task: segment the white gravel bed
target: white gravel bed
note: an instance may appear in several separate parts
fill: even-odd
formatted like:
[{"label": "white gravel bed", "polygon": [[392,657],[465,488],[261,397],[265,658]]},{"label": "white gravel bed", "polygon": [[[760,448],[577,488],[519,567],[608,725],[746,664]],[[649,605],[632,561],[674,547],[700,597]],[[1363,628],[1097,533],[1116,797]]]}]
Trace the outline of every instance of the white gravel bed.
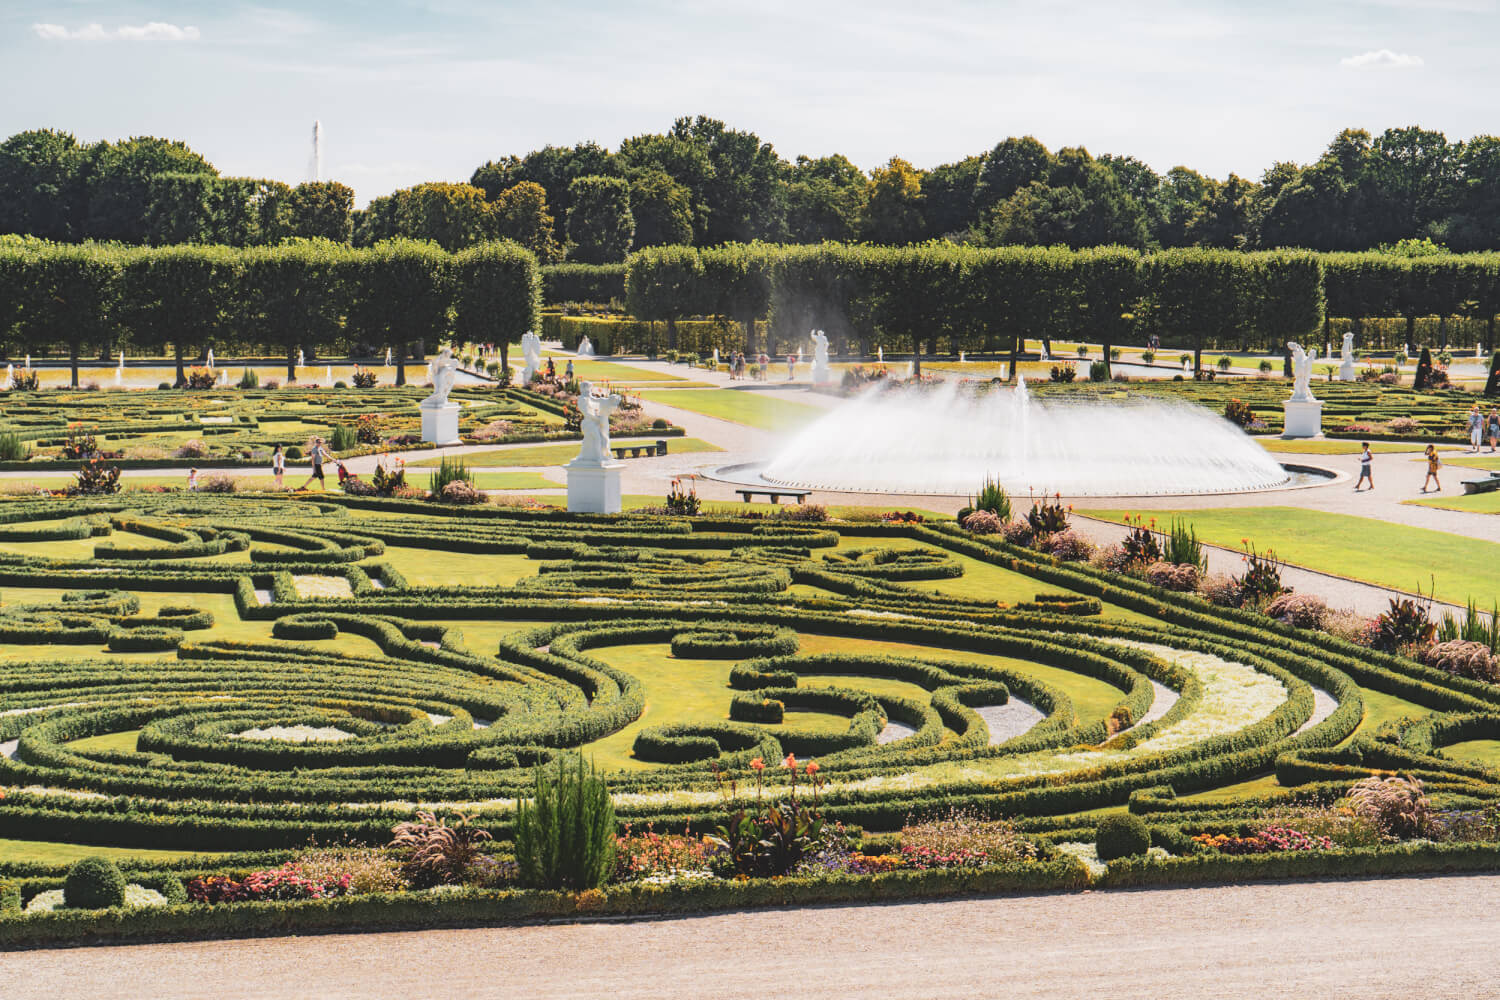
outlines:
[{"label": "white gravel bed", "polygon": [[312,742],[338,742],[354,738],[354,734],[332,727],[317,727],[305,725],[275,726],[256,729],[251,729],[229,735],[231,739],[260,740],[270,740],[299,743]]},{"label": "white gravel bed", "polygon": [[9,759],[15,759],[18,752],[19,739],[13,739],[0,744],[0,756]]},{"label": "white gravel bed", "polygon": [[916,729],[908,725],[895,721],[888,721],[886,725],[877,735],[877,743],[884,745],[912,736],[916,733]]},{"label": "white gravel bed", "polygon": [[1045,714],[1034,706],[1012,696],[1006,704],[976,707],[975,711],[986,724],[989,730],[988,745],[998,745],[1023,734],[1045,718]]},{"label": "white gravel bed", "polygon": [[1180,697],[1179,692],[1173,690],[1153,679],[1148,678],[1153,688],[1154,696],[1151,704],[1148,709],[1134,725],[1138,726],[1154,722],[1165,716],[1176,704]]},{"label": "white gravel bed", "polygon": [[[146,888],[133,882],[126,885],[125,898],[125,907],[130,908],[141,908],[167,905],[166,897],[158,891]],[[34,896],[27,904],[24,912],[31,913],[49,912],[63,907],[65,889],[55,889],[45,891]]]},{"label": "white gravel bed", "polygon": [[1314,686],[1312,690],[1314,701],[1314,709],[1312,714],[1306,722],[1295,731],[1293,735],[1299,734],[1328,718],[1338,706],[1338,702],[1334,697],[1324,690]]},{"label": "white gravel bed", "polygon": [[340,576],[310,575],[294,575],[292,580],[298,596],[305,598],[351,598],[353,594],[351,586],[347,578]]},{"label": "white gravel bed", "polygon": [[263,606],[269,605],[273,602],[272,593],[269,589],[255,589],[253,592],[258,603]]}]

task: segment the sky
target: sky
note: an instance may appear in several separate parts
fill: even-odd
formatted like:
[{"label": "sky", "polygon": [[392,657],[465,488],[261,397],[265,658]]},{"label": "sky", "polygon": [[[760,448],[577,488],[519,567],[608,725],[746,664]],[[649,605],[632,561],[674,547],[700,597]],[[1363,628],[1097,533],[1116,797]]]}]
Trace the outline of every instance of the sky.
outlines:
[{"label": "sky", "polygon": [[923,168],[984,151],[1007,136],[1031,134],[1047,144],[1136,156],[1161,172],[1181,163],[1221,179],[1232,171],[1255,180],[1275,161],[1313,161],[1338,131],[1422,125],[1456,140],[1500,130],[1493,50],[1500,33],[1499,0],[1269,0],[1263,2],[1087,0],[1013,2],[970,0],[680,0],[492,2],[355,0],[274,5],[121,0],[6,0],[0,12],[0,136],[50,126],[87,141],[149,134],[184,140],[227,175],[309,180],[312,122],[323,122],[324,176],[353,186],[357,203],[421,181],[465,181],[487,159],[591,139],[612,149],[626,136],[665,131],[678,116],[706,115],[757,134],[786,158],[842,153],[867,170],[898,155]]}]

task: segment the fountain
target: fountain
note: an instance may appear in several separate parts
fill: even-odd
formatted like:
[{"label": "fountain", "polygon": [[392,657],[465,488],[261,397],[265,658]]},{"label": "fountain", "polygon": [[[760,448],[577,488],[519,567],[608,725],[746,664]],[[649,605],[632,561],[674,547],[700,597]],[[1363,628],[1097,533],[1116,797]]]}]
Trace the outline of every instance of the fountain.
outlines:
[{"label": "fountain", "polygon": [[966,364],[966,353],[964,350],[960,350],[959,355],[959,362],[962,364]]},{"label": "fountain", "polygon": [[299,348],[297,355],[297,363],[296,367],[300,368],[304,366],[304,355],[303,350]]},{"label": "fountain", "polygon": [[882,364],[884,363],[883,354],[883,346],[877,346],[877,358],[878,362]]},{"label": "fountain", "polygon": [[4,389],[8,391],[10,387],[14,372],[13,364],[8,363],[5,372]]},{"label": "fountain", "polygon": [[927,391],[877,386],[809,426],[759,472],[765,482],[804,488],[847,491],[961,495],[972,493],[987,476],[997,478],[1013,495],[1025,496],[1029,490],[1073,496],[1117,496],[1241,492],[1286,486],[1289,474],[1252,438],[1217,414],[1196,405],[1141,396],[1121,400],[1086,397],[1033,398],[1022,377],[1016,387],[977,394],[954,383]]},{"label": "fountain", "polygon": [[713,350],[713,363],[716,370],[719,363],[719,351],[716,346]]},{"label": "fountain", "polygon": [[229,384],[229,374],[228,369],[223,369],[220,373],[219,385],[226,388]]},{"label": "fountain", "polygon": [[31,367],[31,358],[29,352],[25,357],[25,365],[23,370],[30,373]]},{"label": "fountain", "polygon": [[114,374],[114,385],[120,388],[123,384],[123,368],[117,368]]},{"label": "fountain", "polygon": [[333,387],[334,380],[331,365],[326,368],[327,382],[329,387]]},{"label": "fountain", "polygon": [[[385,367],[390,368],[392,365],[392,351],[388,346],[385,356]],[[300,359],[300,352],[299,357]]]},{"label": "fountain", "polygon": [[212,371],[215,367],[215,362],[213,348],[209,348],[206,355],[207,361],[207,368]]}]

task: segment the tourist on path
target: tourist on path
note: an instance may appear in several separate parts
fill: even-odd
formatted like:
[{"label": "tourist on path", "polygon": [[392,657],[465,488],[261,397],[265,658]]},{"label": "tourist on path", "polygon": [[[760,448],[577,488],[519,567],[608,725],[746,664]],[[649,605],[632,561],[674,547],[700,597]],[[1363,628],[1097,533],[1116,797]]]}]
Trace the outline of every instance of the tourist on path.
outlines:
[{"label": "tourist on path", "polygon": [[1421,492],[1428,492],[1427,485],[1429,481],[1436,484],[1436,491],[1441,491],[1441,486],[1438,476],[1438,471],[1441,466],[1441,462],[1434,445],[1428,444],[1425,450],[1425,455],[1427,463],[1427,472]]},{"label": "tourist on path", "polygon": [[573,362],[571,359],[567,361],[565,372],[566,378],[569,381],[573,380],[574,376],[574,369]]},{"label": "tourist on path", "polygon": [[1467,424],[1471,445],[1471,453],[1478,454],[1483,441],[1485,425],[1485,418],[1476,402],[1471,408],[1467,420]]},{"label": "tourist on path", "polygon": [[1372,464],[1373,457],[1368,442],[1362,442],[1362,451],[1360,455],[1360,476],[1355,488],[1356,492],[1361,490],[1362,484],[1369,482],[1369,489],[1373,491]]},{"label": "tourist on path", "polygon": [[1492,408],[1488,420],[1489,451],[1493,453],[1500,444],[1500,408]]},{"label": "tourist on path", "polygon": [[283,480],[285,469],[285,456],[281,447],[278,443],[274,448],[271,458],[273,475],[277,489],[283,488]]},{"label": "tourist on path", "polygon": [[795,372],[796,355],[790,353],[786,356],[787,374],[787,380],[791,382],[794,378]]},{"label": "tourist on path", "polygon": [[198,483],[198,470],[195,468],[190,468],[188,473],[187,482],[187,487],[189,491],[196,491]]},{"label": "tourist on path", "polygon": [[315,437],[312,443],[309,456],[312,468],[310,476],[299,489],[304,490],[308,489],[313,480],[317,480],[320,490],[326,487],[323,468],[323,464],[330,456],[324,445],[322,437]]}]

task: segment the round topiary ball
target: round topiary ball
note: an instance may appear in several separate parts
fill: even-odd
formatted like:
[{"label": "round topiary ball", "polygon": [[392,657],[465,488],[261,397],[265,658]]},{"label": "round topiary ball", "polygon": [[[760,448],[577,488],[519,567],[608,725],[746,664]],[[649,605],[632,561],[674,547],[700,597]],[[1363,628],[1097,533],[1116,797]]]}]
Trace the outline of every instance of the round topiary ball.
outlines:
[{"label": "round topiary ball", "polygon": [[67,873],[64,888],[64,905],[69,908],[96,909],[121,906],[125,903],[126,883],[123,875],[114,863],[102,857],[87,857],[74,864]]},{"label": "round topiary ball", "polygon": [[1120,858],[1145,855],[1151,845],[1150,830],[1141,818],[1132,814],[1124,813],[1107,816],[1099,823],[1096,833],[1096,851],[1100,861],[1107,862]]}]

